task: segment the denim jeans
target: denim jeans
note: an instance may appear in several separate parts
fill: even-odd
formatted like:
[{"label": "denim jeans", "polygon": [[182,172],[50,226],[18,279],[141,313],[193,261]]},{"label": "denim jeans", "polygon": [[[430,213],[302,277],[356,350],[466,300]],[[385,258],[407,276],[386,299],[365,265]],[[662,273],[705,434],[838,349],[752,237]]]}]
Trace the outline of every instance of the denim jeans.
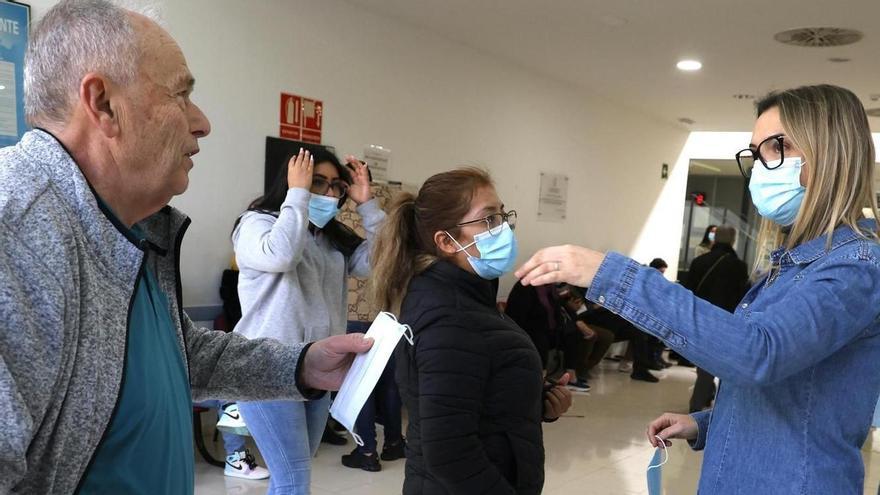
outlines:
[{"label": "denim jeans", "polygon": [[[223,439],[225,451],[227,455],[237,452],[245,450],[245,437],[227,432],[219,431]],[[222,406],[227,403],[226,401],[214,400],[209,400],[193,404],[197,406],[208,408],[216,408],[218,413],[218,420],[222,414]]]},{"label": "denim jeans", "polygon": [[[362,438],[365,445],[358,448],[364,453],[372,453],[377,451],[376,426],[377,416],[381,415],[386,444],[402,439],[402,403],[395,379],[395,358],[392,356],[382,374],[379,381],[361,411],[356,421],[355,427],[356,431]],[[367,322],[348,321],[348,333],[365,333],[371,324]]]},{"label": "denim jeans", "polygon": [[326,423],[329,411],[329,395],[321,399],[303,402],[286,401],[239,402],[239,409],[266,463],[271,476],[268,495],[304,495],[310,493],[311,475],[311,460],[317,451]]}]

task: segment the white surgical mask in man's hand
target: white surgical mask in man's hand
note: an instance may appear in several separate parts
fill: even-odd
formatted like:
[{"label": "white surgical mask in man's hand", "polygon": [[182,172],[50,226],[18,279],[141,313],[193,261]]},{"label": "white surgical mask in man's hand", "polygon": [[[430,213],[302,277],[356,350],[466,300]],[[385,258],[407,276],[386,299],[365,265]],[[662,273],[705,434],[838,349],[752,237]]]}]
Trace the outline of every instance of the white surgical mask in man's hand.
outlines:
[{"label": "white surgical mask in man's hand", "polygon": [[413,342],[412,331],[409,326],[400,324],[392,314],[384,312],[379,314],[367,332],[365,336],[373,339],[374,343],[369,352],[357,355],[354,360],[330,409],[331,415],[351,432],[353,437],[358,445],[363,446],[363,440],[354,430],[356,420],[360,412],[379,380],[401,337],[405,337],[408,343],[412,346]]}]

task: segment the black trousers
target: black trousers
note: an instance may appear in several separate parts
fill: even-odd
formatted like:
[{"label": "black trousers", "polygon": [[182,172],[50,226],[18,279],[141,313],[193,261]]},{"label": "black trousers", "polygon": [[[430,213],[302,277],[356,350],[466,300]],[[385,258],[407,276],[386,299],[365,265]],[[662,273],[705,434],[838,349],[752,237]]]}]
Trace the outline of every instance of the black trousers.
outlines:
[{"label": "black trousers", "polygon": [[697,368],[697,378],[690,401],[689,408],[690,413],[698,412],[710,406],[715,397],[716,392],[716,388],[714,380],[715,377],[701,368]]},{"label": "black trousers", "polygon": [[642,332],[626,320],[606,310],[586,313],[580,317],[587,325],[595,325],[611,331],[614,335],[614,342],[628,341],[633,350],[633,367],[635,371],[647,371],[649,366],[653,359],[652,347],[649,339],[649,335]]}]

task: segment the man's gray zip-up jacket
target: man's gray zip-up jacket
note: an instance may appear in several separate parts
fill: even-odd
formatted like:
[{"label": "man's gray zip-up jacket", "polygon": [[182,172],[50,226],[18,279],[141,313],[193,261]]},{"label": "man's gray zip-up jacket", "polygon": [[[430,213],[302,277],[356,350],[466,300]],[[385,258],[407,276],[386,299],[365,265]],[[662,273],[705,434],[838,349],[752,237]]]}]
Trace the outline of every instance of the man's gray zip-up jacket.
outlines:
[{"label": "man's gray zip-up jacket", "polygon": [[168,299],[195,400],[218,398],[251,400],[304,398],[295,386],[298,361],[304,345],[285,345],[269,339],[248,340],[240,336],[195,327],[182,309],[179,258],[181,242],[190,219],[169,206],[138,224],[147,236],[142,242],[130,237],[102,211],[91,188],[68,151],[48,132],[36,130],[27,133],[18,145],[0,150],[0,493],[70,493],[76,490],[114,413],[124,377],[128,316],[135,285],[144,264],[150,265]]}]

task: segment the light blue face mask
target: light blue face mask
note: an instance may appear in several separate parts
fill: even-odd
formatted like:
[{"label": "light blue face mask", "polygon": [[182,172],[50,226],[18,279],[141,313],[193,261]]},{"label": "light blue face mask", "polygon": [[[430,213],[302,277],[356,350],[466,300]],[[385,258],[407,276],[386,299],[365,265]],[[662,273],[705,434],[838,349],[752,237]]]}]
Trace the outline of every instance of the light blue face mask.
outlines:
[{"label": "light blue face mask", "polygon": [[[784,163],[776,169],[768,170],[762,163],[756,163],[752,170],[749,186],[752,200],[760,215],[782,226],[789,226],[794,223],[805,193],[805,189],[800,182],[801,171],[803,164],[800,157],[786,158]],[[779,165],[779,160],[767,163],[767,166],[772,167]]]},{"label": "light blue face mask", "polygon": [[[474,241],[466,246],[462,246],[452,235],[446,232],[459,248],[458,252],[465,251],[468,257],[468,261],[478,276],[488,280],[494,280],[511,271],[515,264],[518,251],[518,247],[514,233],[507,222],[489,231],[474,235]],[[466,248],[476,245],[480,257],[473,256],[466,252]]]},{"label": "light blue face mask", "polygon": [[[647,479],[648,495],[662,495],[663,491],[662,484],[662,473],[661,468],[668,460],[668,448],[663,440],[658,437],[663,448],[662,452],[660,447],[656,448],[653,456],[652,457],[647,470]],[[665,458],[661,463],[661,454],[665,453]]]},{"label": "light blue face mask", "polygon": [[709,232],[707,237],[708,237],[709,242],[714,242],[715,240],[715,232]]},{"label": "light blue face mask", "polygon": [[339,213],[339,199],[327,196],[312,193],[310,199],[308,207],[309,213],[309,221],[318,228],[323,228]]}]

